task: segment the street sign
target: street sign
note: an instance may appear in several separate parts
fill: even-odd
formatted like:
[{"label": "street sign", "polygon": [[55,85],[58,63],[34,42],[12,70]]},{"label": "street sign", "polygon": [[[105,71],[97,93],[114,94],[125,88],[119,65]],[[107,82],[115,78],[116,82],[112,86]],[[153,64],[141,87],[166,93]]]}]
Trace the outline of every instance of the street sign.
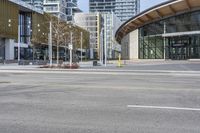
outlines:
[{"label": "street sign", "polygon": [[69,49],[72,50],[73,49],[73,45],[71,44],[69,44]]}]

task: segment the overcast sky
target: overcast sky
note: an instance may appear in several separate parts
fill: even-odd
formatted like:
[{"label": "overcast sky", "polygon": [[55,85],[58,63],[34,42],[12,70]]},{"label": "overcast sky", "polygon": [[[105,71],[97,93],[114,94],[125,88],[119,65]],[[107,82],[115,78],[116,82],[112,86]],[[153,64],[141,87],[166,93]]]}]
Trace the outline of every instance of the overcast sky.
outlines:
[{"label": "overcast sky", "polygon": [[[146,10],[144,9],[150,8],[150,7],[165,1],[168,1],[166,0],[141,0],[141,11]],[[88,10],[89,6],[89,3],[88,5],[89,1],[90,0],[78,0],[79,2],[78,1],[79,6],[84,12],[88,12],[89,8]]]}]

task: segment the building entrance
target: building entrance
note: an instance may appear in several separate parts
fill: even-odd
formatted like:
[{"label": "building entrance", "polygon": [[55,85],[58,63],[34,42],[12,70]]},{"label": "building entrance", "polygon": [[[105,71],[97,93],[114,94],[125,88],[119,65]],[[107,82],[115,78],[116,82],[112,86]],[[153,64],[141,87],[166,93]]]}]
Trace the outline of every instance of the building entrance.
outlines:
[{"label": "building entrance", "polygon": [[190,44],[191,44],[190,42],[191,38],[187,36],[182,36],[184,37],[170,37],[168,38],[169,54],[169,58],[173,60],[185,60],[189,58],[189,52]]}]

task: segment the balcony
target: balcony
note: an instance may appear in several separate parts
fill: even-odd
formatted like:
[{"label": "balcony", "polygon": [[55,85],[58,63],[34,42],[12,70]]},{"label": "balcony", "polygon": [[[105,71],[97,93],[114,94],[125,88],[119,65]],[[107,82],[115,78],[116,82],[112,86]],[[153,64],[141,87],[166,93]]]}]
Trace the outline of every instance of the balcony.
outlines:
[{"label": "balcony", "polygon": [[44,5],[55,4],[60,4],[60,1],[58,0],[44,0]]}]

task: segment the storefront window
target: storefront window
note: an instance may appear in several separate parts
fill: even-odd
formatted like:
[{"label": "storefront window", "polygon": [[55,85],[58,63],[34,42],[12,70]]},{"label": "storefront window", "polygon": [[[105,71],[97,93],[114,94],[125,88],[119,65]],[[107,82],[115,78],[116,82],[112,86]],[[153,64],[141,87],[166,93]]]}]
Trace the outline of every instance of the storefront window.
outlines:
[{"label": "storefront window", "polygon": [[200,11],[195,11],[197,12],[193,12],[180,15],[173,17],[160,21],[149,24],[139,29],[139,58],[142,59],[181,59],[200,58],[200,35],[193,35],[175,36],[163,37],[164,32],[165,28],[164,28],[166,25],[166,33],[186,32],[195,31],[200,31]]}]

